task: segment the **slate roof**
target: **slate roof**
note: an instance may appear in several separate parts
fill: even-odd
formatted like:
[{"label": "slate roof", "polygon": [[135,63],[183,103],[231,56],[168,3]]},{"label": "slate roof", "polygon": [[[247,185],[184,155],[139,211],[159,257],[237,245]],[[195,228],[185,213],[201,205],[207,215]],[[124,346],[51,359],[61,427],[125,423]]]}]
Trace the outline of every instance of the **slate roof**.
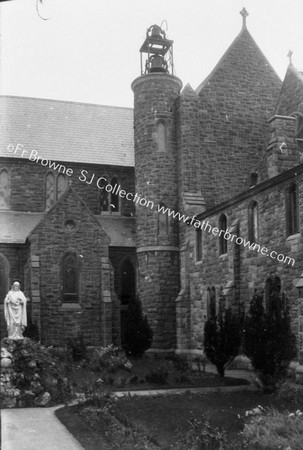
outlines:
[{"label": "slate roof", "polygon": [[[196,89],[196,93],[199,95],[203,89],[213,83],[219,85],[224,84],[224,78],[221,73],[228,72],[233,68],[236,68],[238,75],[238,79],[229,80],[227,76],[227,82],[233,81],[233,83],[242,82],[242,84],[251,80],[249,79],[241,79],[241,77],[246,76],[246,69],[253,64],[253,69],[263,72],[263,76],[271,80],[274,85],[281,85],[281,81],[277,74],[261,50],[258,46],[246,27],[244,27],[225,52],[211,72],[206,78]],[[251,74],[253,80],[254,74],[254,70]]]},{"label": "slate roof", "polygon": [[0,243],[12,243],[25,244],[27,237],[30,233],[44,216],[44,213],[19,212],[9,211],[1,211],[0,218]]},{"label": "slate roof", "polygon": [[36,150],[41,157],[51,160],[66,162],[70,161],[82,163],[104,164],[120,166],[134,166],[133,108],[118,107],[33,98],[8,96],[0,96],[0,125],[1,139],[0,156],[15,156],[6,150],[8,144],[23,144],[27,151]]},{"label": "slate roof", "polygon": [[[24,244],[28,236],[45,216],[46,213],[19,212],[11,211],[1,211],[0,218],[0,243]],[[109,216],[94,216],[99,222],[111,241],[109,245],[111,246],[128,247],[134,247],[135,219],[133,218],[117,217],[113,218]]]},{"label": "slate roof", "polygon": [[275,115],[283,115],[287,116],[299,111],[303,113],[303,72],[297,69],[291,64],[288,67],[283,83],[279,97],[277,103],[275,110]]},{"label": "slate roof", "polygon": [[104,230],[111,239],[110,246],[117,247],[135,247],[135,218],[127,217],[120,217],[104,216],[100,215],[96,217]]}]

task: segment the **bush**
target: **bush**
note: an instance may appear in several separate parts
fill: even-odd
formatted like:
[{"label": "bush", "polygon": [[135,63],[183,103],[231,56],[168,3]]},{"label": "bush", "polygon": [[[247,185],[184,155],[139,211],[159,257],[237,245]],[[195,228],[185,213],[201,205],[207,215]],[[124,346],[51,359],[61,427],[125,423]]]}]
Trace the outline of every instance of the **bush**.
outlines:
[{"label": "bush", "polygon": [[239,316],[232,313],[230,308],[226,309],[221,300],[217,317],[208,319],[204,328],[204,350],[207,357],[216,367],[218,372],[221,377],[224,377],[225,367],[237,356],[241,341],[241,320]]},{"label": "bush", "polygon": [[107,347],[94,348],[88,362],[88,366],[91,370],[96,371],[100,371],[104,369],[111,373],[116,373],[120,369],[130,371],[132,367],[131,362],[123,355],[119,354],[118,348],[112,345],[108,345]]},{"label": "bush", "polygon": [[67,347],[68,349],[71,353],[73,361],[77,362],[82,360],[86,358],[87,349],[84,340],[83,334],[80,335],[74,338],[69,338],[67,341]]},{"label": "bush", "polygon": [[151,372],[145,376],[147,382],[157,384],[166,384],[167,382],[168,377],[169,373],[166,367],[161,366],[161,367],[156,368],[151,370]]},{"label": "bush", "polygon": [[142,356],[145,351],[151,346],[153,333],[148,323],[146,315],[144,317],[142,310],[141,300],[137,299],[130,303],[128,309],[126,317],[125,326],[124,342],[123,347],[127,353],[127,354],[135,356]]},{"label": "bush", "polygon": [[242,435],[246,448],[267,449],[285,449],[298,450],[302,449],[303,435],[303,413],[298,410],[294,413],[284,412],[283,413],[279,412],[274,409],[270,409],[265,415],[259,415],[252,418],[245,425]]},{"label": "bush", "polygon": [[274,391],[285,378],[289,364],[297,355],[295,335],[291,331],[290,313],[287,299],[284,294],[281,295],[277,290],[273,290],[270,300],[270,306],[267,312],[263,306],[263,296],[259,294],[255,293],[250,305],[249,312],[245,320],[244,339],[245,354],[250,358],[254,369],[258,372],[260,385],[264,391]]},{"label": "bush", "polygon": [[18,341],[14,341],[6,338],[1,341],[1,348],[6,349],[11,355],[11,365],[8,369],[4,369],[1,378],[3,385],[1,385],[1,401],[5,404],[9,401],[10,391],[15,390],[15,398],[11,406],[39,406],[39,398],[44,394],[48,394],[51,402],[59,403],[71,399],[73,388],[71,381],[66,376],[57,358],[52,354],[51,349],[46,347],[42,344],[28,338]]},{"label": "bush", "polygon": [[225,432],[216,427],[211,426],[206,416],[202,415],[201,419],[192,419],[187,421],[191,427],[189,431],[184,435],[180,436],[178,443],[176,448],[185,449],[183,448],[194,450],[221,450],[227,448],[227,436]]}]

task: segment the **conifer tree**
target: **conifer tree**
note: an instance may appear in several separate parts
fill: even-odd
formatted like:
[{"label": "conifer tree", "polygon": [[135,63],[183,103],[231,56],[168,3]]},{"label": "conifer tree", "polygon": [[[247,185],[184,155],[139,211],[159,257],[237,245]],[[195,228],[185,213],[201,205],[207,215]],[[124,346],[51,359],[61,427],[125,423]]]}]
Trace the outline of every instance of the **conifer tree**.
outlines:
[{"label": "conifer tree", "polygon": [[143,315],[141,302],[138,297],[134,301],[130,302],[127,313],[126,318],[125,325],[124,344],[123,346],[127,353],[134,356],[142,356],[145,351],[151,346],[152,340],[153,335],[152,330],[148,322],[146,315]]},{"label": "conifer tree", "polygon": [[218,315],[212,318],[209,318],[205,324],[204,333],[204,348],[207,358],[215,365],[220,376],[224,377],[226,367],[238,354],[241,341],[241,323],[240,316],[236,314],[233,314],[230,308],[226,309],[223,303],[223,299],[221,297],[220,301]]},{"label": "conifer tree", "polygon": [[266,310],[263,305],[263,296],[255,292],[251,302],[249,312],[245,320],[244,335],[244,347],[245,353],[251,360],[253,367],[258,373],[259,381],[264,391],[272,391],[277,389],[280,382],[284,380],[289,363],[295,358],[297,353],[295,336],[291,329],[291,322],[289,305],[284,293],[281,294],[278,289],[272,289]]}]

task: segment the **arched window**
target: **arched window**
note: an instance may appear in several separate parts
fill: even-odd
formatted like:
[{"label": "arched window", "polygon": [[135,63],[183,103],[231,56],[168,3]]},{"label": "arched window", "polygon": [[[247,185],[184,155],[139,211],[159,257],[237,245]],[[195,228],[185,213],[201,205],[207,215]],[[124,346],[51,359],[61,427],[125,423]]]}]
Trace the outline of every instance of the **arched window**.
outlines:
[{"label": "arched window", "polygon": [[196,262],[202,261],[202,231],[201,229],[197,229],[196,232]]},{"label": "arched window", "polygon": [[0,173],[0,208],[3,209],[9,209],[10,205],[10,179],[8,171],[6,169],[2,169]]},{"label": "arched window", "polygon": [[[227,252],[227,241],[228,240],[224,239],[224,234],[222,231],[219,236],[219,255],[226,254]],[[222,230],[225,232],[227,229],[227,220],[225,214],[221,214],[219,218],[219,228],[220,232]]]},{"label": "arched window", "polygon": [[249,205],[248,210],[248,238],[251,243],[255,243],[258,242],[259,238],[258,219],[258,205],[256,201],[252,201]]},{"label": "arched window", "polygon": [[211,319],[210,318],[214,319],[216,316],[216,292],[215,287],[210,288],[207,289],[207,319]]},{"label": "arched window", "polygon": [[48,173],[46,177],[46,210],[50,209],[53,205],[55,203],[56,197],[55,181],[55,177],[53,173]]},{"label": "arched window", "polygon": [[299,204],[297,184],[293,183],[289,187],[286,192],[286,224],[287,236],[295,234],[299,232],[299,210],[298,206]]},{"label": "arched window", "polygon": [[158,213],[158,235],[160,236],[164,236],[168,234],[168,216],[166,213],[162,213],[160,208],[163,207],[163,211],[166,207],[166,205],[165,204],[161,202],[159,205],[160,209],[159,207],[160,211]]},{"label": "arched window", "polygon": [[157,136],[158,152],[165,152],[166,150],[166,130],[165,126],[163,122],[158,122],[157,127]]},{"label": "arched window", "polygon": [[266,280],[265,287],[265,296],[266,310],[268,314],[273,314],[280,311],[280,302],[281,286],[281,282],[280,277],[276,276],[272,278],[270,277]]},{"label": "arched window", "polygon": [[[110,194],[110,209],[111,213],[119,213],[120,208],[119,207],[119,195],[115,192]],[[111,181],[112,190],[114,191],[115,190],[116,192],[119,185],[118,179],[115,176]],[[116,189],[115,187],[116,185]]]},{"label": "arched window", "polygon": [[109,212],[109,203],[110,205],[109,198],[110,194],[105,190],[105,186],[108,184],[107,181],[106,176],[102,176],[98,184],[100,188],[99,193],[100,191],[100,212]]},{"label": "arched window", "polygon": [[64,256],[61,264],[62,282],[62,296],[63,302],[72,302],[74,303],[79,301],[78,295],[79,287],[79,272],[77,256],[75,253],[69,252]]},{"label": "arched window", "polygon": [[64,175],[63,174],[59,174],[57,178],[57,199],[58,199],[62,196],[66,189],[67,185],[67,181]]},{"label": "arched window", "polygon": [[9,289],[9,264],[5,256],[0,254],[0,301],[2,305],[4,300],[4,299]]}]

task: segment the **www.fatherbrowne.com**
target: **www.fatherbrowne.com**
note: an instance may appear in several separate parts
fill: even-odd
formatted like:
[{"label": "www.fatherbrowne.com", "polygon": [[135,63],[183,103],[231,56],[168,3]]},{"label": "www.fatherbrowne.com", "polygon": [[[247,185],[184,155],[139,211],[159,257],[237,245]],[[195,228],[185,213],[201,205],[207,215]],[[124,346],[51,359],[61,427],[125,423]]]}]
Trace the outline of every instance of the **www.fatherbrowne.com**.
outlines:
[{"label": "www.fatherbrowne.com", "polygon": [[[276,259],[280,262],[295,265],[295,259],[279,254],[275,251],[270,251],[266,247],[262,247],[257,243],[252,243],[243,238],[231,233],[227,230],[220,230],[210,225],[208,221],[202,221],[197,220],[195,215],[191,217],[185,215],[158,204],[157,207],[157,212],[167,215],[194,227],[208,232],[220,237],[223,234],[224,239],[232,241],[239,245],[243,245],[251,250],[256,250],[264,256],[269,256],[273,259]],[[87,179],[88,171],[82,169],[78,180],[90,185],[94,182],[98,188],[112,194],[118,195],[120,197],[149,208],[155,209],[154,202],[138,195],[121,189],[121,186],[116,184],[112,186],[105,177],[97,177],[94,172],[89,180]],[[63,173],[70,177],[73,175],[73,168],[67,168],[63,165],[41,157],[35,149],[31,151],[30,156],[26,156],[28,151],[24,149],[24,144],[19,143],[16,145],[10,143],[7,147],[7,152],[16,154],[22,158],[27,158],[36,163],[39,161],[42,166],[47,166],[55,171]]]},{"label": "www.fatherbrowne.com", "polygon": [[295,265],[295,259],[288,256],[284,256],[283,254],[279,254],[275,251],[269,251],[269,249],[265,247],[261,247],[258,243],[252,243],[244,238],[240,237],[235,234],[229,233],[228,228],[225,230],[220,230],[216,227],[211,226],[208,221],[202,221],[197,220],[195,215],[191,217],[185,215],[175,211],[163,206],[157,205],[158,212],[165,214],[171,217],[176,218],[180,221],[182,221],[188,225],[192,225],[196,228],[211,233],[215,236],[219,237],[222,235],[225,240],[235,241],[234,242],[239,245],[243,245],[251,250],[256,250],[264,256],[269,256],[273,259],[276,259],[280,262]]},{"label": "www.fatherbrowne.com", "polygon": [[[251,250],[256,250],[264,256],[270,256],[270,258],[275,259],[282,263],[292,264],[293,267],[295,263],[295,259],[288,256],[284,256],[283,254],[279,254],[275,251],[270,251],[266,247],[262,247],[257,243],[252,243],[244,238],[240,237],[235,234],[231,234],[228,230],[220,230],[217,228],[210,225],[208,221],[202,221],[197,220],[195,215],[191,217],[174,211],[167,207],[157,204],[157,213],[167,214],[170,217],[182,221],[188,225],[193,225],[195,228],[207,231],[215,236],[220,236],[223,234],[224,239],[232,241],[239,245],[243,245]],[[115,184],[113,187],[110,183],[101,185],[98,183],[102,181],[107,182],[106,178],[102,177],[97,180],[97,187],[102,190],[105,189],[105,191],[119,196],[142,206],[155,210],[155,205],[153,201],[140,196],[140,195],[127,192],[120,187],[122,186]],[[87,171],[82,170],[79,179],[80,181],[84,181],[88,184],[92,184],[92,179],[88,182],[86,178]]]}]

